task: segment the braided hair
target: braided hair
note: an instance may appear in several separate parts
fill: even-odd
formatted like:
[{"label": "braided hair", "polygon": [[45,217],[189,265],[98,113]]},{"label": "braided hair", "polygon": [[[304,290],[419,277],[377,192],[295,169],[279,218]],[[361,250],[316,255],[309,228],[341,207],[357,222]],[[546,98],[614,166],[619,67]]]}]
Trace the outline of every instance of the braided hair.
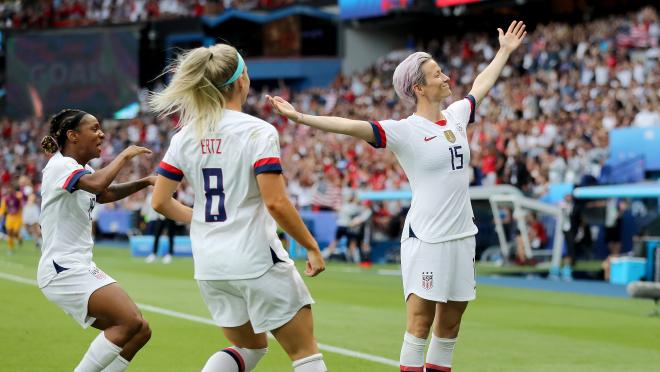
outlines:
[{"label": "braided hair", "polygon": [[41,146],[44,151],[48,153],[54,153],[64,148],[67,138],[66,134],[68,130],[76,130],[78,127],[82,119],[87,113],[84,111],[76,109],[64,109],[51,117],[49,134],[42,139]]}]

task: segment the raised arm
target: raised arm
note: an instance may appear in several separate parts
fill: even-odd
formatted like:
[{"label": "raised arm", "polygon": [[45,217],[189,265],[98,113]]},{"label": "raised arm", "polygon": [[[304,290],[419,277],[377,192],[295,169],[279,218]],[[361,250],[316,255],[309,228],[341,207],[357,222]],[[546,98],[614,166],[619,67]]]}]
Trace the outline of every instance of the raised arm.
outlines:
[{"label": "raised arm", "polygon": [[477,104],[485,97],[493,86],[507,62],[511,53],[518,48],[522,40],[526,35],[525,26],[522,21],[513,21],[505,34],[502,29],[498,28],[500,48],[492,61],[476,78],[469,94],[475,98]]},{"label": "raised arm", "polygon": [[277,112],[298,123],[302,124],[328,132],[343,134],[362,139],[373,144],[375,138],[371,124],[367,121],[353,120],[339,117],[307,115],[299,112],[288,102],[278,96],[273,97],[266,96],[270,104],[274,107]]},{"label": "raised arm", "polygon": [[81,177],[76,186],[79,189],[98,195],[104,193],[116,177],[119,172],[128,161],[134,157],[143,154],[152,154],[151,150],[143,147],[132,145],[123,151],[107,166],[91,174],[86,174]]}]

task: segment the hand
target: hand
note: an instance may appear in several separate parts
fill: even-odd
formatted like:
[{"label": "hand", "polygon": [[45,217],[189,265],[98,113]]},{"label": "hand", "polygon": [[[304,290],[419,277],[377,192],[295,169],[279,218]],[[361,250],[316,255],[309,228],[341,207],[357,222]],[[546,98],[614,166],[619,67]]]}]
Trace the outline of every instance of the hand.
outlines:
[{"label": "hand", "polygon": [[325,263],[323,258],[319,249],[311,250],[307,252],[308,259],[306,265],[306,269],[304,273],[307,276],[313,277],[325,270]]},{"label": "hand", "polygon": [[525,25],[522,21],[518,21],[518,22],[514,20],[509,27],[505,35],[501,28],[498,28],[500,48],[510,53],[517,49],[521,43],[522,39],[526,36]]},{"label": "hand", "polygon": [[272,97],[266,94],[266,97],[269,102],[278,113],[285,116],[289,119],[295,121],[299,118],[300,115],[290,103],[278,96]]},{"label": "hand", "polygon": [[133,145],[129,146],[129,147],[122,151],[123,152],[119,155],[124,157],[128,160],[129,160],[136,156],[143,154],[152,154],[152,151],[149,149],[144,147]]},{"label": "hand", "polygon": [[145,178],[149,186],[155,186],[156,180],[157,180],[157,176],[149,176]]}]

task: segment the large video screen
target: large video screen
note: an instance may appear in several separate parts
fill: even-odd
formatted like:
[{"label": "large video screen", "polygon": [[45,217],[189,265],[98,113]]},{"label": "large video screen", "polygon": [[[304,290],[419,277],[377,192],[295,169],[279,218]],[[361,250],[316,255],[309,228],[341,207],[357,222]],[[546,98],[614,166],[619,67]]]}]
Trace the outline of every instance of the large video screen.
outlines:
[{"label": "large video screen", "polygon": [[339,0],[340,14],[340,19],[354,19],[374,17],[382,16],[395,9],[409,8],[413,4],[413,0]]},{"label": "large video screen", "polygon": [[7,114],[14,117],[47,116],[64,108],[79,108],[96,115],[109,116],[137,100],[139,88],[138,53],[138,32],[133,28],[105,28],[39,32],[11,35],[7,41]]}]

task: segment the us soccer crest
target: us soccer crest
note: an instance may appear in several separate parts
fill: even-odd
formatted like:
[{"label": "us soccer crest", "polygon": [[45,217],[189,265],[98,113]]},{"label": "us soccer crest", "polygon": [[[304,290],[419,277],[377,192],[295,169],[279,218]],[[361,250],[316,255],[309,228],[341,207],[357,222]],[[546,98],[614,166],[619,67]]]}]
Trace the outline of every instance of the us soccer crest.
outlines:
[{"label": "us soccer crest", "polygon": [[433,272],[422,272],[422,286],[425,290],[429,290],[433,288]]},{"label": "us soccer crest", "polygon": [[451,130],[445,130],[444,133],[445,137],[450,143],[454,143],[456,140],[456,138],[454,134]]},{"label": "us soccer crest", "polygon": [[90,274],[96,277],[97,279],[102,280],[106,278],[106,274],[98,268],[94,267],[89,269]]}]

